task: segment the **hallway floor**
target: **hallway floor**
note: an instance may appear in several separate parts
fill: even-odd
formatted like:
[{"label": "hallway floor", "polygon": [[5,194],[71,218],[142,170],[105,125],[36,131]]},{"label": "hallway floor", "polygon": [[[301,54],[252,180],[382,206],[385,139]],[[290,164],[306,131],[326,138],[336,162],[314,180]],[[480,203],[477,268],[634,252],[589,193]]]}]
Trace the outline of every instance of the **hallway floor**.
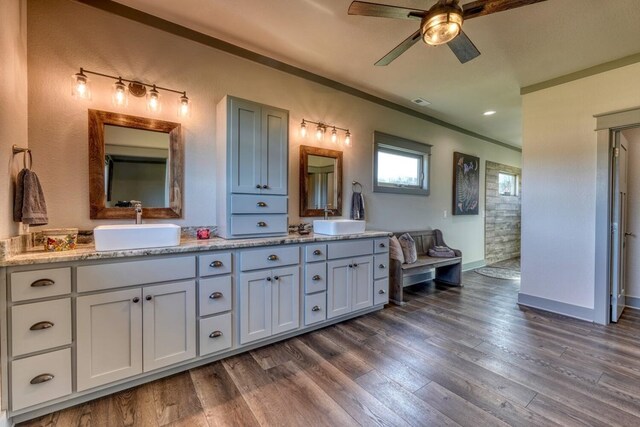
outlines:
[{"label": "hallway floor", "polygon": [[407,306],[391,306],[385,310],[141,386],[31,421],[22,426],[165,426],[252,426],[445,425],[487,426],[503,425],[532,426],[568,425],[619,426],[640,425],[640,311],[626,310],[619,324],[606,327],[517,306],[518,283],[494,280],[466,271],[463,288],[447,288],[430,283],[406,288]]}]

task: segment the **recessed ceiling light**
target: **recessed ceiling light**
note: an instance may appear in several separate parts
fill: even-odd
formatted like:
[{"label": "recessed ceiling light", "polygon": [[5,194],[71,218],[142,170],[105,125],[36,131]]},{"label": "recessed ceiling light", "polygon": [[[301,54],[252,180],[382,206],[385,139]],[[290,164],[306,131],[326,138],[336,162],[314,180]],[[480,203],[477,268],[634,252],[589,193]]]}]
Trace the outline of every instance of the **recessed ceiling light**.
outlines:
[{"label": "recessed ceiling light", "polygon": [[423,106],[429,105],[432,103],[423,98],[421,98],[419,97],[412,100],[413,103]]},{"label": "recessed ceiling light", "polygon": [[490,116],[495,114],[497,112],[493,110],[488,110],[490,111],[486,111],[482,114],[485,116]]}]

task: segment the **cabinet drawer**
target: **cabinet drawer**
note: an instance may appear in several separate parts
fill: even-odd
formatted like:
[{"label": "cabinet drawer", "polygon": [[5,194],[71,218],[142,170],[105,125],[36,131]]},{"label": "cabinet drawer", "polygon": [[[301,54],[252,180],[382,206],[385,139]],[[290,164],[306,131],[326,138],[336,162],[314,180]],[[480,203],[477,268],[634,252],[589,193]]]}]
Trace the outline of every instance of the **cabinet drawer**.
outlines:
[{"label": "cabinet drawer", "polygon": [[78,292],[85,292],[143,284],[191,278],[195,277],[195,256],[188,257],[163,258],[150,260],[122,262],[87,266],[81,266],[77,268],[77,284]]},{"label": "cabinet drawer", "polygon": [[21,301],[67,294],[71,292],[71,268],[59,268],[57,269],[51,269],[21,272],[16,272],[11,274],[11,297],[12,301]]},{"label": "cabinet drawer", "polygon": [[370,240],[356,240],[337,243],[332,243],[328,245],[328,259],[335,259],[348,257],[352,257],[371,254],[373,252],[372,241]]},{"label": "cabinet drawer", "polygon": [[375,239],[374,242],[374,253],[388,253],[389,249],[389,239],[385,237],[386,238]]},{"label": "cabinet drawer", "polygon": [[69,344],[72,340],[71,321],[71,298],[56,300],[11,307],[12,331],[11,343],[12,347],[12,355],[16,356]]},{"label": "cabinet drawer", "polygon": [[72,392],[71,355],[71,349],[63,349],[57,351],[21,359],[11,363],[11,409],[15,411],[67,395]]},{"label": "cabinet drawer", "polygon": [[280,196],[256,195],[243,195],[233,194],[231,197],[231,214],[287,214],[288,198]]},{"label": "cabinet drawer", "polygon": [[327,244],[315,244],[313,245],[309,245],[305,247],[305,258],[306,262],[311,262],[322,261],[326,260],[327,252]]},{"label": "cabinet drawer", "polygon": [[215,275],[228,274],[232,272],[232,254],[228,252],[224,253],[219,253],[203,255],[199,255],[199,276],[210,276]]},{"label": "cabinet drawer", "polygon": [[199,320],[199,327],[200,332],[199,341],[199,352],[200,356],[215,353],[232,347],[232,320],[231,313],[227,313],[209,318]]},{"label": "cabinet drawer", "polygon": [[288,234],[288,226],[287,215],[231,215],[231,233],[233,236],[252,235]]},{"label": "cabinet drawer", "polygon": [[326,279],[326,263],[323,262],[319,263],[307,264],[305,267],[305,293],[309,294],[321,291],[325,291],[327,286]]},{"label": "cabinet drawer", "polygon": [[258,269],[278,267],[282,266],[298,264],[299,262],[299,246],[291,246],[289,247],[271,247],[264,249],[242,251],[240,255],[240,265],[241,271],[246,271]]},{"label": "cabinet drawer", "polygon": [[374,256],[374,265],[373,267],[374,271],[374,279],[378,279],[388,277],[389,261],[388,253],[384,254]]},{"label": "cabinet drawer", "polygon": [[199,308],[200,316],[205,316],[230,310],[232,306],[232,280],[231,276],[218,277],[205,279],[200,279],[199,284]]},{"label": "cabinet drawer", "polygon": [[305,325],[309,325],[320,322],[326,320],[326,292],[310,295],[305,295],[305,314],[304,319]]},{"label": "cabinet drawer", "polygon": [[389,299],[388,288],[388,278],[380,279],[374,282],[374,305],[384,304],[388,303]]}]

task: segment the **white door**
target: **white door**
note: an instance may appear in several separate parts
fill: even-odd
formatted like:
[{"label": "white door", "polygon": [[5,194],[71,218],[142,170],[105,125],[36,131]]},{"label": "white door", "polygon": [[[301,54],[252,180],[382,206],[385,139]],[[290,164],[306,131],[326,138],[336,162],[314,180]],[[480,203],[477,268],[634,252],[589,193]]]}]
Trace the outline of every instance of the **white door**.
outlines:
[{"label": "white door", "polygon": [[620,141],[620,135],[618,131],[615,138],[614,163],[614,193],[612,223],[612,258],[611,269],[612,273],[611,290],[611,322],[617,322],[625,307],[625,297],[626,292],[625,273],[626,267],[625,263],[626,257],[627,193],[627,177],[628,155],[627,148]]},{"label": "white door", "polygon": [[147,287],[142,289],[143,299],[143,319],[144,323],[143,336],[144,371],[146,372],[196,357],[196,314],[195,281],[188,281]]},{"label": "white door", "polygon": [[77,333],[77,391],[83,391],[104,384],[130,377],[142,373],[142,308],[141,291],[139,288],[78,297],[76,305]]},{"label": "white door", "polygon": [[352,294],[352,311],[358,310],[373,306],[373,256],[366,256],[353,259],[353,272],[351,288]]},{"label": "white door", "polygon": [[272,272],[272,334],[277,334],[299,328],[299,292],[300,286],[299,267],[293,267],[274,269]]},{"label": "white door", "polygon": [[333,318],[351,312],[351,292],[350,287],[353,265],[351,260],[340,260],[327,262],[327,318]]},{"label": "white door", "polygon": [[272,296],[271,271],[261,271],[250,273],[242,273],[240,277],[240,343],[245,344],[260,339],[268,337],[272,334]]}]

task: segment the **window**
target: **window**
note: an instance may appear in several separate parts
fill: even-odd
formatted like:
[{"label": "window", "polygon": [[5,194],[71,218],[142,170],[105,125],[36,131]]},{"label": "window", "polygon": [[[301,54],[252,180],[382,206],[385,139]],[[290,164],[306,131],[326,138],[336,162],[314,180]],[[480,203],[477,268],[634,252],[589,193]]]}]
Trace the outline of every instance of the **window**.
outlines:
[{"label": "window", "polygon": [[429,171],[430,145],[417,142],[375,131],[374,138],[374,192],[382,192],[421,195],[429,195]]},{"label": "window", "polygon": [[517,176],[513,174],[504,173],[500,172],[498,175],[498,184],[499,194],[503,196],[517,196]]}]

